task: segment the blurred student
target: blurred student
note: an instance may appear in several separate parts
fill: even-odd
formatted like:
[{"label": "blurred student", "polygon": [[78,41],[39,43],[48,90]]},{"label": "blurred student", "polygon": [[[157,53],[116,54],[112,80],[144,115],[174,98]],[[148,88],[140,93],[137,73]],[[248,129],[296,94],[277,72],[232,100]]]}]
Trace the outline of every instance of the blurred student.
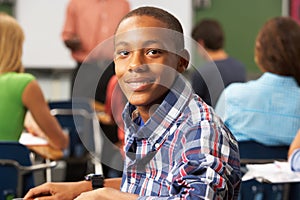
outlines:
[{"label": "blurred student", "polygon": [[288,154],[288,158],[291,166],[291,169],[294,171],[300,172],[300,129],[299,129],[296,136],[290,146]]},{"label": "blurred student", "polygon": [[[129,12],[130,6],[127,0],[70,0],[67,7],[65,22],[62,32],[62,39],[71,52],[73,59],[76,61],[77,65],[74,71],[71,84],[72,93],[72,97],[84,97],[95,101],[95,107],[96,111],[101,111],[105,107],[107,87],[109,80],[115,73],[115,66],[113,60],[113,43],[111,37],[113,37],[116,27],[123,16]],[[103,148],[105,153],[109,152],[111,155],[105,157],[107,159],[114,157],[114,151],[109,151],[118,140],[118,127],[114,124],[107,124],[100,121],[100,125],[102,130],[105,135],[105,139],[109,139],[104,144]],[[103,169],[106,176],[110,169],[105,163],[110,162],[111,161],[103,162]],[[78,169],[73,168],[75,175],[77,170]]]},{"label": "blurred student", "polygon": [[58,149],[65,149],[68,145],[68,139],[67,135],[63,133],[61,128],[57,121],[51,114],[47,103],[44,97],[40,87],[35,79],[35,77],[27,73],[23,73],[24,70],[21,59],[23,46],[24,34],[20,26],[14,18],[4,13],[0,13],[0,92],[0,97],[1,101],[0,106],[0,141],[18,141],[24,128],[24,120],[27,109],[31,113],[34,119],[45,135],[43,135],[49,142],[52,147]]},{"label": "blurred student", "polygon": [[[99,121],[103,124],[110,125],[117,125],[117,141],[112,146],[110,141],[104,142],[104,150],[102,153],[102,162],[111,167],[107,172],[107,177],[113,178],[114,177],[122,177],[123,164],[125,155],[123,150],[125,137],[124,128],[124,123],[122,119],[122,113],[126,104],[127,100],[120,87],[116,75],[111,77],[108,83],[106,95],[106,100],[104,108],[100,109],[103,111],[98,114]],[[105,167],[104,170],[108,170]],[[106,140],[106,138],[103,139]]]},{"label": "blurred student", "polygon": [[199,44],[198,48],[198,52],[203,59],[207,61],[194,70],[191,76],[191,80],[192,86],[196,94],[197,94],[208,104],[215,107],[217,101],[222,91],[230,84],[236,82],[246,82],[246,71],[245,67],[241,62],[230,56],[228,54],[224,49],[225,36],[222,28],[220,23],[213,19],[203,19],[196,24],[192,31],[192,38]]},{"label": "blurred student", "polygon": [[116,74],[121,88],[129,102],[124,109],[123,116],[125,127],[125,152],[126,158],[122,179],[105,179],[104,184],[97,179],[86,181],[67,183],[47,183],[30,190],[24,199],[36,198],[40,200],[63,199],[89,200],[104,199],[120,200],[139,199],[237,199],[240,182],[239,155],[237,143],[231,133],[214,113],[213,109],[195,95],[187,82],[181,74],[188,66],[189,55],[184,46],[183,31],[180,22],[171,14],[161,9],[152,7],[141,7],[132,11],[124,17],[117,29],[115,39],[115,52]]},{"label": "blurred student", "polygon": [[255,45],[255,60],[258,66],[263,73],[259,79],[250,81],[246,83],[234,83],[227,87],[222,94],[217,104],[216,111],[222,118],[227,126],[232,132],[238,141],[254,141],[266,145],[290,145],[294,138],[296,133],[300,126],[300,35],[300,25],[290,17],[274,17],[266,22],[258,34]]},{"label": "blurred student", "polygon": [[124,124],[122,118],[122,113],[124,108],[127,101],[127,100],[120,87],[118,83],[117,75],[113,75],[115,76],[112,76],[108,83],[106,97],[105,107],[101,109],[104,111],[98,115],[99,121],[100,121],[104,124],[116,124],[118,127],[118,141],[122,147],[124,143]]}]

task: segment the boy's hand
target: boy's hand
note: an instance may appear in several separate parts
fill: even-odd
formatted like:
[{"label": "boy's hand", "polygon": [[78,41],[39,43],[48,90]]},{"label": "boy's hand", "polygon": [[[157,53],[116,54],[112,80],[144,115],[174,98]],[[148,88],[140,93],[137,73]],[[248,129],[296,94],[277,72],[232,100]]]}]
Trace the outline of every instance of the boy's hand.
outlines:
[{"label": "boy's hand", "polygon": [[34,188],[29,190],[29,192],[25,195],[24,199],[27,200],[33,199],[42,200],[72,200],[82,193],[88,191],[92,189],[91,183],[87,181],[80,181],[82,182],[51,183],[51,182],[43,184]]}]

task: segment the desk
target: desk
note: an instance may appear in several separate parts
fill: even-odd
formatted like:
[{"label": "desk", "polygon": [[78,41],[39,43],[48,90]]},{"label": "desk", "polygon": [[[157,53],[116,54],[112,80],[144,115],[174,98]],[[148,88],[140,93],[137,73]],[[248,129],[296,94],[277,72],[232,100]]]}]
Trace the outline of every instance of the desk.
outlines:
[{"label": "desk", "polygon": [[[262,164],[246,164],[247,172],[243,175],[242,180],[243,181],[241,189],[240,199],[255,199],[259,197],[268,200],[278,199],[289,200],[299,199],[300,192],[299,194],[300,173],[291,171],[290,164],[286,161],[274,161]],[[254,178],[257,182],[253,181]]]},{"label": "desk", "polygon": [[[63,151],[61,150],[53,149],[48,143],[45,139],[38,137],[31,135],[33,134],[27,133],[22,133],[19,142],[24,145],[29,149],[35,153],[39,155],[44,158],[45,158],[47,164],[48,164],[52,161],[50,160],[58,160],[62,158],[63,156]],[[51,181],[51,169],[49,168],[47,169],[46,170],[46,181],[49,182]]]}]

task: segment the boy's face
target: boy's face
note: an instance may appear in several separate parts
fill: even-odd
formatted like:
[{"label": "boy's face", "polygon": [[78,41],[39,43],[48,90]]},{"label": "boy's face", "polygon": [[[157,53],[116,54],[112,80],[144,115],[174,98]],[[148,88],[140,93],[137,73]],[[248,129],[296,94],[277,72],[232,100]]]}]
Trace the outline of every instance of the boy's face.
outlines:
[{"label": "boy's face", "polygon": [[161,103],[172,84],[173,83],[178,72],[182,72],[186,67],[181,64],[182,59],[176,53],[174,38],[170,36],[170,30],[166,29],[166,25],[162,22],[152,17],[146,16],[134,16],[126,19],[122,22],[117,30],[115,40],[115,58],[114,58],[116,74],[119,80],[120,85],[129,102],[134,105],[139,106],[150,106],[156,103]]}]

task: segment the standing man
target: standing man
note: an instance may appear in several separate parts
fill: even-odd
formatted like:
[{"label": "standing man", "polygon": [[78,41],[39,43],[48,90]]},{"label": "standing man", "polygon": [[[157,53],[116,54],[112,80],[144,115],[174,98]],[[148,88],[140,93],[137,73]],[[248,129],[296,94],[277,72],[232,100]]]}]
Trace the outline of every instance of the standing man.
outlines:
[{"label": "standing man", "polygon": [[[66,13],[66,18],[62,33],[62,38],[65,44],[71,51],[72,56],[77,63],[76,69],[74,71],[71,83],[72,92],[72,97],[85,97],[95,101],[95,106],[97,111],[103,111],[106,98],[106,89],[110,78],[114,75],[113,48],[113,42],[110,38],[113,36],[116,28],[123,16],[129,12],[130,6],[127,0],[70,0]],[[118,128],[116,124],[109,125],[105,124],[100,121],[101,128],[103,132],[108,140],[103,148],[105,149],[102,160],[106,165],[110,165],[111,159],[119,151],[112,145],[118,142],[118,136],[117,134]],[[107,174],[111,169],[107,166],[103,166],[104,173]]]}]

